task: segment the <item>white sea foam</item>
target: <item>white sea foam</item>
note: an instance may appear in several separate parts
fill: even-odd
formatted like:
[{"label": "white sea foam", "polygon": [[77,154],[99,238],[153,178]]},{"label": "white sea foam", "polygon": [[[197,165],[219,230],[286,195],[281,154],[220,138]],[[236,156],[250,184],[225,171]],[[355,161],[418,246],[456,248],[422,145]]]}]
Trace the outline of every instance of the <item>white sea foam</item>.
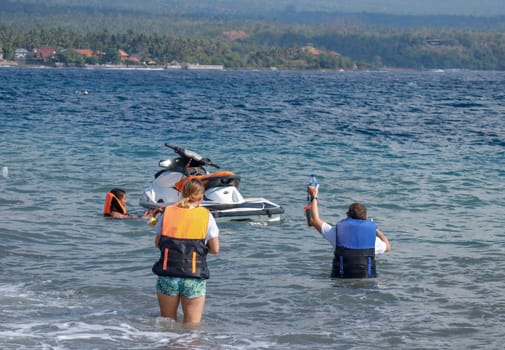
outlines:
[{"label": "white sea foam", "polygon": [[117,326],[112,326],[107,324],[79,322],[69,322],[65,323],[52,325],[59,329],[50,333],[51,337],[60,342],[67,341],[98,339],[109,341],[118,342],[127,340],[133,342],[137,340],[152,342],[163,342],[168,339],[172,343],[177,340],[185,339],[189,334],[180,334],[165,330],[151,331],[139,329],[127,323],[122,323]]}]

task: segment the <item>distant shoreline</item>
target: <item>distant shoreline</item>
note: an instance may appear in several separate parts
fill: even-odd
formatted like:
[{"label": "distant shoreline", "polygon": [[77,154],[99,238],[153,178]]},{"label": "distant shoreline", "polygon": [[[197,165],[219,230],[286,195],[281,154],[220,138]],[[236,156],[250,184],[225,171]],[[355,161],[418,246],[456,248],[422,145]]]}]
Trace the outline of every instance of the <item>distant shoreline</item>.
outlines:
[{"label": "distant shoreline", "polygon": [[245,67],[241,68],[222,68],[218,69],[212,68],[206,69],[205,66],[193,65],[200,68],[179,68],[156,65],[149,66],[121,65],[96,65],[74,66],[45,65],[29,64],[21,64],[16,61],[0,60],[0,68],[17,68],[40,69],[75,69],[98,70],[151,71],[220,71],[224,72],[229,71],[283,71],[287,72],[294,71],[334,72],[392,72],[396,71],[399,72],[403,71],[420,72],[426,71],[433,72],[468,71],[491,71],[489,70],[476,70],[461,68],[432,68],[428,69],[410,68],[400,68],[390,67],[359,69],[351,69],[347,70],[343,69],[290,69],[273,67],[267,68]]},{"label": "distant shoreline", "polygon": [[221,65],[211,65],[189,64],[167,65],[130,65],[120,64],[116,65],[112,64],[100,65],[83,65],[85,66],[73,65],[68,66],[57,64],[32,64],[20,63],[16,61],[0,60],[0,67],[14,67],[37,68],[54,68],[58,69],[63,68],[99,69],[132,70],[213,70],[218,71],[227,70]]}]

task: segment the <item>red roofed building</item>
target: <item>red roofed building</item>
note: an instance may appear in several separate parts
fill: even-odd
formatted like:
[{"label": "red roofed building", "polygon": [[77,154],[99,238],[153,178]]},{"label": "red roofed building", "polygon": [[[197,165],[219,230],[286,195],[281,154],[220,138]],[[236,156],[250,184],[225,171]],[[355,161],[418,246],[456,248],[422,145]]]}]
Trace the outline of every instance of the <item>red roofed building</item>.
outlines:
[{"label": "red roofed building", "polygon": [[303,51],[315,56],[319,56],[321,53],[321,51],[317,49],[310,45],[308,45],[302,48]]},{"label": "red roofed building", "polygon": [[82,55],[86,57],[92,57],[96,54],[95,53],[93,50],[85,49],[73,49],[74,52],[78,54]]},{"label": "red roofed building", "polygon": [[140,64],[141,64],[141,60],[139,56],[135,55],[132,55],[128,57],[127,61],[131,63]]},{"label": "red roofed building", "polygon": [[124,51],[120,49],[119,48],[118,52],[121,57],[121,61],[124,61],[128,59],[129,55],[129,54]]},{"label": "red roofed building", "polygon": [[34,48],[33,51],[35,57],[40,57],[44,59],[46,59],[51,58],[55,53],[56,55],[56,49],[52,48]]}]

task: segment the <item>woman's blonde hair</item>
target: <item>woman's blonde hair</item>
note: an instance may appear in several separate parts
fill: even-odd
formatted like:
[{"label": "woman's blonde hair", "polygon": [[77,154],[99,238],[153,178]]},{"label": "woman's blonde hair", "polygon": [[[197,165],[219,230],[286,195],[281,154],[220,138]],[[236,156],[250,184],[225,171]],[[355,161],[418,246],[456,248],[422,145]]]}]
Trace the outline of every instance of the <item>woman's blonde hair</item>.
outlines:
[{"label": "woman's blonde hair", "polygon": [[203,197],[205,189],[203,184],[200,180],[196,178],[192,178],[185,182],[182,189],[182,199],[178,202],[178,206],[181,207],[186,208],[190,207],[190,203],[194,203],[201,200]]}]

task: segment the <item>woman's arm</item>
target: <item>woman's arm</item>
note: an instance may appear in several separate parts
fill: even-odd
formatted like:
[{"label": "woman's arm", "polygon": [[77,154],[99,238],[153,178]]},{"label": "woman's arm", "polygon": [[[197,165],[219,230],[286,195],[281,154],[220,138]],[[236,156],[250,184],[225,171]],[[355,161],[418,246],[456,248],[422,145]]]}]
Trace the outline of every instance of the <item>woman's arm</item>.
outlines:
[{"label": "woman's arm", "polygon": [[218,237],[214,237],[209,240],[207,244],[209,249],[209,251],[208,252],[212,254],[218,254],[219,252],[220,247],[219,243],[219,239]]}]

